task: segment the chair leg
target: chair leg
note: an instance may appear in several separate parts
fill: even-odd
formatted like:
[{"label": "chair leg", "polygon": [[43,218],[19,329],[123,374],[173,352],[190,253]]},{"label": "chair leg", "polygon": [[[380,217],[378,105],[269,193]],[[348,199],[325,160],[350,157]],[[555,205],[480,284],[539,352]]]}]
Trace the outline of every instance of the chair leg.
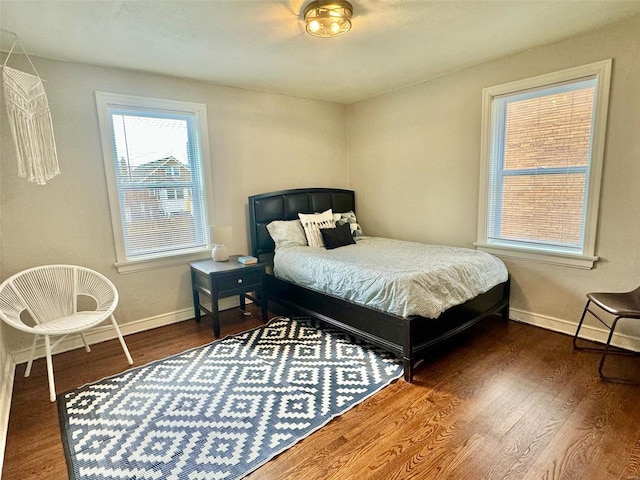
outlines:
[{"label": "chair leg", "polygon": [[582,348],[577,346],[576,342],[578,338],[579,332],[581,328],[585,318],[589,306],[591,302],[590,298],[586,304],[584,309],[580,320],[575,334],[573,338],[573,348],[576,349],[580,349]]},{"label": "chair leg", "polygon": [[35,353],[36,344],[39,337],[39,335],[34,335],[34,339],[33,340],[30,354],[30,358],[27,364],[26,371],[25,369],[24,377],[29,377],[30,375],[34,357]]},{"label": "chair leg", "polygon": [[84,334],[84,332],[80,332],[81,338],[82,336],[83,344],[84,342],[86,352],[90,352],[91,350],[88,342]]},{"label": "chair leg", "polygon": [[609,379],[603,373],[603,368],[605,361],[610,345],[615,328],[618,321],[621,317],[616,317],[613,322],[606,342],[603,352],[598,371],[601,379]]},{"label": "chair leg", "polygon": [[634,384],[638,384],[639,382],[629,379],[622,378],[616,377],[611,377],[607,376],[603,373],[603,369],[608,352],[609,354],[610,345],[618,320],[625,317],[618,316],[614,320],[611,326],[610,332],[606,343],[603,352],[599,366],[598,370],[600,378],[603,380],[613,381],[616,382]]},{"label": "chair leg", "polygon": [[128,362],[130,366],[131,365],[133,364],[133,361],[125,342],[118,325],[113,315],[111,315],[111,322],[117,333],[119,340],[124,352]]},{"label": "chair leg", "polygon": [[47,366],[48,378],[50,397],[50,402],[55,402],[56,398],[55,389],[55,385],[53,373],[53,369],[51,351],[51,346],[49,336],[45,334],[44,338],[45,342],[45,346]]}]

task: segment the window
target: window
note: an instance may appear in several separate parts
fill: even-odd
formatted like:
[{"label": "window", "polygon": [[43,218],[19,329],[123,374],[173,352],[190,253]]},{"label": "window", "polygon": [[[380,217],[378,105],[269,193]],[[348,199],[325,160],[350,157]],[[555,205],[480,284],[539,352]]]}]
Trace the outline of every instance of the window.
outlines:
[{"label": "window", "polygon": [[184,191],[184,189],[168,188],[170,189],[166,189],[166,198],[170,200],[183,199],[185,198]]},{"label": "window", "polygon": [[582,268],[592,268],[595,261],[595,241],[611,64],[611,59],[525,80],[488,88],[483,90],[483,131],[479,219],[477,248],[494,254]]},{"label": "window", "polygon": [[206,105],[96,92],[113,227],[116,246],[117,266],[120,273],[180,263],[202,257],[202,253],[209,251],[209,227],[207,198],[205,181],[208,162],[206,115]]}]

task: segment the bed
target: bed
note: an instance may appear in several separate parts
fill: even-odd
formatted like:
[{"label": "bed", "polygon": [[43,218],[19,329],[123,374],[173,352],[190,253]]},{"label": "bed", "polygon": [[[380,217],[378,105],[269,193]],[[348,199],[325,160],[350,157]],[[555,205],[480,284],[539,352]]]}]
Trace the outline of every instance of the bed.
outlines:
[{"label": "bed", "polygon": [[412,314],[405,316],[400,312],[392,313],[341,298],[330,291],[325,292],[276,277],[273,272],[273,263],[275,244],[267,228],[268,223],[279,220],[285,221],[298,219],[298,213],[309,214],[330,209],[334,212],[355,212],[355,192],[351,190],[327,188],[309,188],[270,192],[252,196],[248,198],[249,226],[252,254],[270,265],[266,279],[267,300],[311,316],[359,338],[379,346],[402,359],[404,368],[404,379],[408,382],[412,381],[414,366],[431,348],[465,330],[487,316],[499,314],[505,319],[509,319],[509,278],[461,304],[449,307],[435,318]]}]

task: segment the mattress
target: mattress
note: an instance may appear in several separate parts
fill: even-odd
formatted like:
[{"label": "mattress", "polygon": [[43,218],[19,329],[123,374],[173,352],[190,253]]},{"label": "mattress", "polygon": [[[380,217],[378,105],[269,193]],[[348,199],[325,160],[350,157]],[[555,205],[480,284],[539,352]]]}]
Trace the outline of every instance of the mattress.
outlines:
[{"label": "mattress", "polygon": [[306,246],[291,246],[277,249],[274,258],[274,275],[278,278],[295,284],[402,317],[417,316],[436,318],[448,308],[465,302],[507,280],[508,272],[502,261],[487,253],[465,248],[424,244],[377,237],[357,237],[356,245],[349,245],[331,250]]}]

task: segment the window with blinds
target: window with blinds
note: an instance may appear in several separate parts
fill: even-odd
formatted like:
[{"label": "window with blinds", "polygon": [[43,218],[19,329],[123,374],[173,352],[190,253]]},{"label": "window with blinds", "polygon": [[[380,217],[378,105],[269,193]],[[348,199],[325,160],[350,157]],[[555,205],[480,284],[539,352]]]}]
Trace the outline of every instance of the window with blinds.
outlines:
[{"label": "window with blinds", "polygon": [[598,204],[610,66],[608,61],[484,90],[483,183],[481,187],[481,201],[478,247],[504,255],[591,268],[594,261],[595,227]]},{"label": "window with blinds", "polygon": [[101,122],[105,159],[118,261],[117,266],[191,254],[209,249],[209,226],[205,183],[203,145],[202,135],[206,130],[204,105],[103,93],[98,91],[97,98]]}]

